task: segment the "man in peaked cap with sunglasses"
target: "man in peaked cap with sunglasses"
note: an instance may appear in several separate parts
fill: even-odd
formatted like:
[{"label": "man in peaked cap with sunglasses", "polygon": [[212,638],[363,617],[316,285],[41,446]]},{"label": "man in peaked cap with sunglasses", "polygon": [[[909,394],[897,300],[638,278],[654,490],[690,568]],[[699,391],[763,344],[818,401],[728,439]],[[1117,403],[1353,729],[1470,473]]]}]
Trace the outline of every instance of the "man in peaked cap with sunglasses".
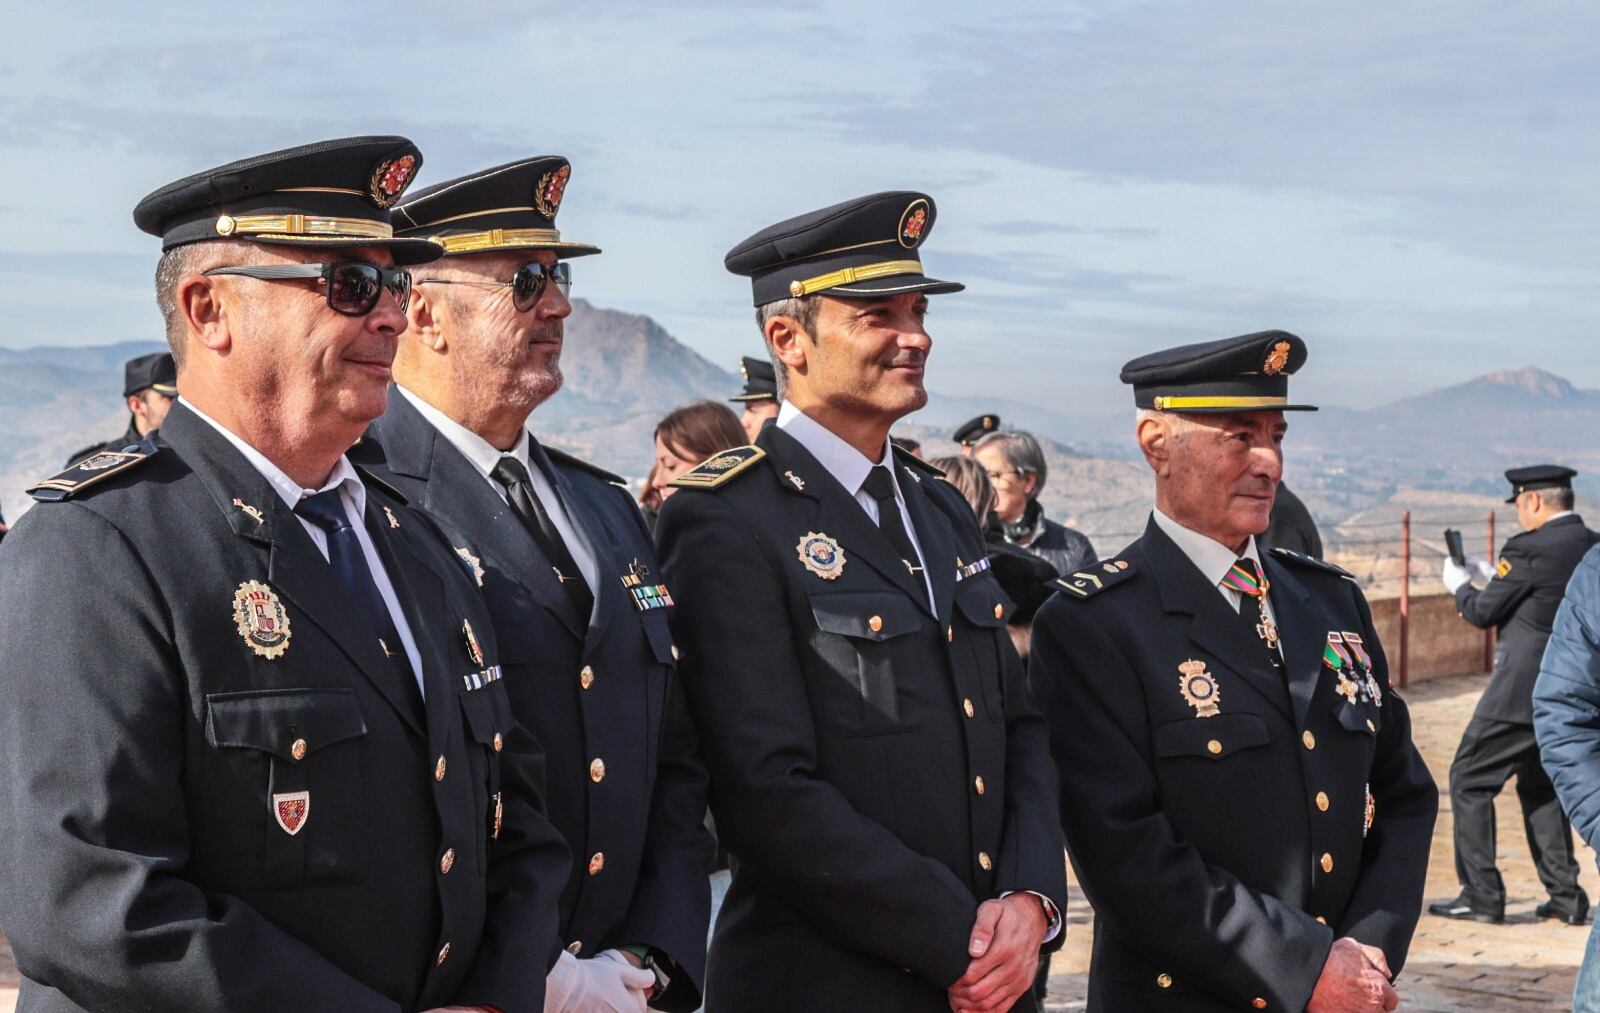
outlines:
[{"label": "man in peaked cap with sunglasses", "polygon": [[535,1013],[543,1008],[544,970],[557,959],[556,910],[569,859],[541,808],[538,745],[513,716],[491,616],[469,571],[429,518],[344,455],[383,409],[409,288],[407,267],[439,256],[436,243],[393,236],[389,212],[422,160],[404,137],[358,137],[275,152],[200,173],[157,190],[137,206],[135,223],[164,241],[156,285],[182,392],[157,434],[128,449],[98,453],[31,490],[39,502],[0,548],[0,757],[11,786],[0,798],[0,921],[17,954],[23,1010],[407,1011],[466,1007]]},{"label": "man in peaked cap with sunglasses", "polygon": [[560,388],[564,320],[568,315],[569,259],[601,252],[596,247],[564,238],[555,223],[572,170],[567,158],[544,155],[502,165],[423,189],[395,208],[401,235],[429,239],[445,256],[419,272],[395,369],[396,391],[371,433],[385,456],[388,479],[461,538],[489,602],[515,716],[535,732],[546,752],[549,812],[575,857],[561,900],[560,933],[565,949],[550,977],[548,1009],[624,1008],[646,1000],[661,1010],[691,1010],[699,1006],[710,901],[707,871],[713,845],[704,825],[706,778],[679,685],[671,624],[673,598],[663,582],[642,516],[620,478],[548,447],[529,435],[529,415]]},{"label": "man in peaked cap with sunglasses", "polygon": [[1096,917],[1087,1009],[1101,1013],[1153,1009],[1214,1013],[1244,1009],[1329,1013],[1393,1009],[1398,1000],[1390,981],[1401,968],[1418,918],[1438,790],[1412,742],[1407,706],[1392,689],[1366,601],[1350,576],[1333,565],[1283,549],[1259,551],[1282,470],[1284,412],[1314,409],[1290,402],[1287,380],[1307,358],[1304,341],[1284,331],[1270,331],[1152,353],[1127,363],[1121,379],[1135,388],[1137,443],[1155,475],[1156,505],[1144,535],[1123,551],[1066,576],[1034,621],[1030,682],[1050,721],[1068,849]]},{"label": "man in peaked cap with sunglasses", "polygon": [[837,1009],[977,1011],[1036,1008],[1029,991],[1042,950],[1060,944],[1065,866],[1044,725],[1030,704],[1004,621],[1014,609],[989,570],[982,537],[969,505],[934,469],[889,443],[891,425],[925,404],[928,296],[964,287],[925,275],[919,251],[934,223],[935,203],[920,192],[877,193],[782,222],[741,242],[725,258],[729,271],[751,279],[759,324],[775,370],[783,407],[752,445],[725,452],[678,477],[657,529],[664,567],[677,598],[683,676],[711,772],[715,824],[732,857],[733,877],[710,950],[706,1009],[712,1013]]}]

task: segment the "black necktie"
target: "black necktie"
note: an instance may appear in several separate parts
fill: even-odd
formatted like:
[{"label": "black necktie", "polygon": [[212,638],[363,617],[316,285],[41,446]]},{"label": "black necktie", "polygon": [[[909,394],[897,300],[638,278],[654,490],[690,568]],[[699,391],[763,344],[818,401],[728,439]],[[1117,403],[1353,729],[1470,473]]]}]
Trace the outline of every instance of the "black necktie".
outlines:
[{"label": "black necktie", "polygon": [[508,455],[501,457],[490,475],[506,489],[510,505],[551,565],[561,587],[571,602],[581,622],[586,625],[593,610],[592,592],[542,502],[532,487],[528,471],[516,457]]},{"label": "black necktie", "polygon": [[1254,561],[1248,558],[1239,558],[1221,582],[1225,586],[1240,593],[1254,602],[1255,631],[1266,647],[1273,668],[1280,668],[1282,664],[1277,628],[1266,612],[1266,597],[1270,585],[1261,577]]},{"label": "black necktie", "polygon": [[320,528],[327,535],[329,563],[345,587],[355,599],[380,640],[380,644],[400,675],[408,696],[416,706],[421,707],[420,691],[392,617],[375,581],[356,533],[347,517],[338,488],[334,488],[305,497],[294,508],[296,514]]},{"label": "black necktie", "polygon": [[879,465],[872,468],[863,485],[863,489],[878,503],[878,526],[888,538],[911,575],[920,580],[922,569],[918,561],[919,557],[905,526],[896,497],[892,477],[886,467]]}]

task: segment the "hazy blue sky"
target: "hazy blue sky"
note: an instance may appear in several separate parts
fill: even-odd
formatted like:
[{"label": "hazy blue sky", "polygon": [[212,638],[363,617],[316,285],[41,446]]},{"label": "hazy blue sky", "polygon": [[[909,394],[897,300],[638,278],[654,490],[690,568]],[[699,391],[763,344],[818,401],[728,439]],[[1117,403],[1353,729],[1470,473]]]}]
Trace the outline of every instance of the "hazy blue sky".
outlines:
[{"label": "hazy blue sky", "polygon": [[8,10],[10,43],[0,61],[0,271],[9,310],[0,345],[95,343],[159,336],[149,281],[158,245],[132,227],[129,210],[144,193],[179,175],[249,154],[341,134],[403,132],[425,151],[419,185],[533,153],[569,154],[575,170],[559,222],[563,232],[607,251],[575,263],[574,292],[603,305],[649,313],[691,346],[729,367],[759,348],[745,282],[723,272],[722,253],[745,235],[780,218],[875,189],[924,188],[937,198],[940,220],[923,252],[931,273],[968,282],[968,293],[935,298],[930,386],[953,394],[1004,394],[1062,410],[1099,410],[1128,403],[1114,373],[1125,358],[1164,345],[1280,326],[1306,336],[1313,350],[1297,394],[1362,406],[1492,369],[1534,363],[1598,388],[1600,89],[1600,5],[1572,0],[1328,4],[1324,2],[878,3],[585,2],[279,3],[264,5],[26,3]]}]

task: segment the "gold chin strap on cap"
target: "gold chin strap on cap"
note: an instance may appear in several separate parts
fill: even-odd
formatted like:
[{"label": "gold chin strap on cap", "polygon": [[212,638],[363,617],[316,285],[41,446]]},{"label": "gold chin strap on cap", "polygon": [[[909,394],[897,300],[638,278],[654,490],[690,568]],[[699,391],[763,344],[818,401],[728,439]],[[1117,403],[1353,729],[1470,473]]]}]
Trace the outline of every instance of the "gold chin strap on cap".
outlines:
[{"label": "gold chin strap on cap", "polygon": [[215,223],[216,232],[222,236],[245,235],[249,236],[338,238],[359,239],[393,239],[393,228],[387,223],[370,220],[297,214],[271,215],[219,216]]},{"label": "gold chin strap on cap", "polygon": [[1158,396],[1153,399],[1153,409],[1159,411],[1163,410],[1176,411],[1218,408],[1253,409],[1278,407],[1288,404],[1288,398],[1281,396],[1262,396],[1258,397],[1244,396]]},{"label": "gold chin strap on cap", "polygon": [[532,245],[555,246],[561,243],[559,229],[498,229],[447,236],[428,237],[443,248],[447,254],[498,249],[506,247],[520,247]]},{"label": "gold chin strap on cap", "polygon": [[789,286],[791,297],[797,298],[830,288],[888,276],[909,274],[920,275],[924,274],[920,260],[899,260],[882,262],[844,269],[806,279],[792,281]]}]

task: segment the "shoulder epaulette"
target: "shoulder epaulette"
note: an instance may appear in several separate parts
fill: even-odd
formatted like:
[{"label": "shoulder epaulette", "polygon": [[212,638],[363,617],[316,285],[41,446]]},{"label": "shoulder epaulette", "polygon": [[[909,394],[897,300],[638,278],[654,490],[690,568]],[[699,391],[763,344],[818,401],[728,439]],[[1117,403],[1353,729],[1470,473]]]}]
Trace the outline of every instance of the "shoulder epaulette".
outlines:
[{"label": "shoulder epaulette", "polygon": [[673,488],[716,489],[727,483],[766,456],[765,450],[753,445],[747,445],[720,452],[689,471],[683,473],[669,483]]},{"label": "shoulder epaulette", "polygon": [[897,461],[903,465],[913,470],[913,477],[920,479],[917,472],[924,476],[929,476],[939,479],[945,479],[946,475],[943,470],[921,458],[898,446],[894,446],[894,454]]},{"label": "shoulder epaulette", "polygon": [[1059,578],[1053,582],[1057,588],[1078,598],[1088,598],[1125,581],[1136,572],[1131,564],[1121,558],[1096,562],[1077,572]]},{"label": "shoulder epaulette", "polygon": [[55,502],[69,499],[80,494],[86,489],[113,476],[130,470],[156,454],[159,450],[153,440],[146,440],[123,450],[98,452],[80,461],[63,471],[34,485],[27,490],[35,499],[44,502]]},{"label": "shoulder epaulette", "polygon": [[570,454],[545,446],[545,451],[554,463],[565,466],[570,466],[589,473],[608,483],[626,487],[627,483],[624,478]]},{"label": "shoulder epaulette", "polygon": [[1283,560],[1300,564],[1312,569],[1316,569],[1331,573],[1354,581],[1354,575],[1337,565],[1327,561],[1280,547],[1276,547],[1270,550],[1272,554]]}]

